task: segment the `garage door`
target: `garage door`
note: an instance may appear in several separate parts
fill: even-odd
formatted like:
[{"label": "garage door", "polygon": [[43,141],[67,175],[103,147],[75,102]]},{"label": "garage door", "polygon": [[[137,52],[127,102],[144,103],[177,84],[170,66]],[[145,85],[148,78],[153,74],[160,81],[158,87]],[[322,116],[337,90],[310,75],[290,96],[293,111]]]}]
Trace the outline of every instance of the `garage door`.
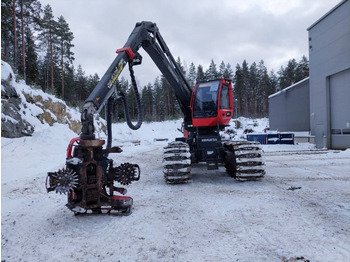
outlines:
[{"label": "garage door", "polygon": [[350,69],[341,72],[333,75],[329,77],[330,89],[330,115],[331,137],[331,148],[336,149],[343,149],[350,148]]}]

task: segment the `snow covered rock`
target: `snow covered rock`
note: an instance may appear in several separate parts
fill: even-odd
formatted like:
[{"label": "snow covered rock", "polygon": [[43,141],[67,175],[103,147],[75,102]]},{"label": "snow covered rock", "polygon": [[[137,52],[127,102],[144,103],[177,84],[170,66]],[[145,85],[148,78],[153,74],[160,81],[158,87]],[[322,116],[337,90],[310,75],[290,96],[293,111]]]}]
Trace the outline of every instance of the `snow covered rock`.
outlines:
[{"label": "snow covered rock", "polygon": [[70,111],[66,104],[62,100],[54,99],[50,97],[45,97],[45,99],[42,95],[29,92],[23,92],[26,102],[33,104],[40,108],[43,111],[37,115],[37,117],[43,125],[45,122],[51,126],[55,123],[66,124],[70,127],[70,129],[76,133],[79,133],[81,129],[81,124],[80,119],[76,117],[72,119],[72,115],[68,112]]},{"label": "snow covered rock", "polygon": [[[76,109],[69,108],[64,101],[46,93],[41,90],[31,88],[22,80],[16,81],[16,76],[8,63],[1,61],[1,123],[2,121],[1,134],[2,137],[12,138],[32,135],[35,129],[43,125],[53,126],[56,123],[68,125],[71,130],[78,134],[81,129],[80,112]],[[103,121],[101,120],[96,124],[103,129]]]},{"label": "snow covered rock", "polygon": [[34,131],[34,127],[28,122],[26,120],[22,119],[21,115],[18,113],[19,109],[16,105],[16,103],[12,103],[11,101],[15,101],[17,100],[13,99],[6,101],[5,102],[2,98],[1,111],[1,119],[2,123],[1,128],[1,136],[11,138],[13,138],[32,135]]},{"label": "snow covered rock", "polygon": [[34,127],[28,122],[21,117],[20,110],[21,99],[12,83],[14,78],[14,74],[11,68],[6,64],[2,60],[1,65],[2,69],[1,76],[1,119],[2,123],[1,128],[1,136],[12,138],[31,135],[34,131]]}]

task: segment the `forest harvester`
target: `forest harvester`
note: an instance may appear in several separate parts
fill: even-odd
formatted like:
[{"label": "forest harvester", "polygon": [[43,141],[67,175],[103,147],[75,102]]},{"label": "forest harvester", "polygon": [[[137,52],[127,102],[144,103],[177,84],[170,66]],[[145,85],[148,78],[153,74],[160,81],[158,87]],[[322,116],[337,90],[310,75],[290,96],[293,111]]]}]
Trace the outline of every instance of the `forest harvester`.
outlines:
[{"label": "forest harvester", "polygon": [[[131,197],[125,196],[126,190],[121,187],[116,187],[113,182],[118,182],[123,185],[127,185],[140,178],[140,167],[136,164],[124,163],[117,167],[113,167],[113,160],[108,158],[110,153],[121,153],[121,148],[112,145],[111,118],[115,101],[123,101],[127,124],[133,130],[139,129],[142,123],[142,112],[140,99],[134,75],[133,66],[141,64],[142,58],[138,51],[142,47],[149,55],[167,80],[174,91],[184,117],[182,129],[184,136],[168,144],[164,149],[163,160],[165,181],[172,184],[185,183],[191,180],[191,164],[205,162],[208,170],[218,169],[219,164],[224,164],[229,175],[238,180],[257,180],[263,177],[265,173],[260,144],[244,141],[222,141],[220,133],[229,123],[233,113],[233,93],[231,80],[223,78],[210,81],[198,81],[193,89],[189,84],[162,37],[155,23],[149,22],[139,22],[135,27],[123,48],[117,50],[117,56],[85,102],[81,115],[82,127],[80,136],[71,140],[67,150],[66,167],[58,171],[48,173],[46,184],[47,191],[68,194],[68,200],[67,207],[77,214],[89,212],[98,213],[115,211],[122,214],[129,214],[133,201]],[[127,63],[129,67],[131,80],[136,95],[138,114],[138,119],[136,124],[131,123],[125,96],[116,86],[116,81]],[[107,126],[107,147],[103,149],[105,141],[95,138],[94,115],[99,113],[105,107]]]}]

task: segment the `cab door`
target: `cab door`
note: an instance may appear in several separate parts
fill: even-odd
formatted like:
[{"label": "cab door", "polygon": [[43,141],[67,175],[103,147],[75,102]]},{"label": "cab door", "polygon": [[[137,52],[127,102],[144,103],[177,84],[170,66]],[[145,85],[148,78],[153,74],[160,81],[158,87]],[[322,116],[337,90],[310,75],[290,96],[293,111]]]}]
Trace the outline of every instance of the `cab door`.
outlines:
[{"label": "cab door", "polygon": [[233,111],[233,98],[232,85],[230,80],[222,79],[220,87],[220,91],[218,101],[219,101],[218,106],[218,119],[219,125],[227,125],[232,117]]}]

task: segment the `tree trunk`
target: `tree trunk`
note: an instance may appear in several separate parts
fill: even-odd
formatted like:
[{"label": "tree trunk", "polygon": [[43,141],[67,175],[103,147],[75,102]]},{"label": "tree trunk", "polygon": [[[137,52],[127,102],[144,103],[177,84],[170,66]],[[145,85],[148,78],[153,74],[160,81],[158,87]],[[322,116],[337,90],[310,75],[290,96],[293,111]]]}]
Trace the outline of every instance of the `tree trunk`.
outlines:
[{"label": "tree trunk", "polygon": [[13,26],[14,42],[14,65],[16,68],[17,60],[16,62],[17,58],[17,42],[16,25],[16,9],[15,0],[13,0]]},{"label": "tree trunk", "polygon": [[23,77],[26,82],[26,65],[25,48],[25,42],[24,37],[25,39],[24,32],[24,25],[23,8],[23,0],[21,0],[21,25],[22,43],[22,61]]},{"label": "tree trunk", "polygon": [[50,87],[53,91],[54,82],[53,84],[53,53],[52,46],[52,42],[50,42],[50,65],[51,81]]},{"label": "tree trunk", "polygon": [[61,94],[63,101],[64,99],[64,90],[65,92],[64,88],[65,90],[64,83],[64,69],[63,56],[63,52],[61,55]]}]

